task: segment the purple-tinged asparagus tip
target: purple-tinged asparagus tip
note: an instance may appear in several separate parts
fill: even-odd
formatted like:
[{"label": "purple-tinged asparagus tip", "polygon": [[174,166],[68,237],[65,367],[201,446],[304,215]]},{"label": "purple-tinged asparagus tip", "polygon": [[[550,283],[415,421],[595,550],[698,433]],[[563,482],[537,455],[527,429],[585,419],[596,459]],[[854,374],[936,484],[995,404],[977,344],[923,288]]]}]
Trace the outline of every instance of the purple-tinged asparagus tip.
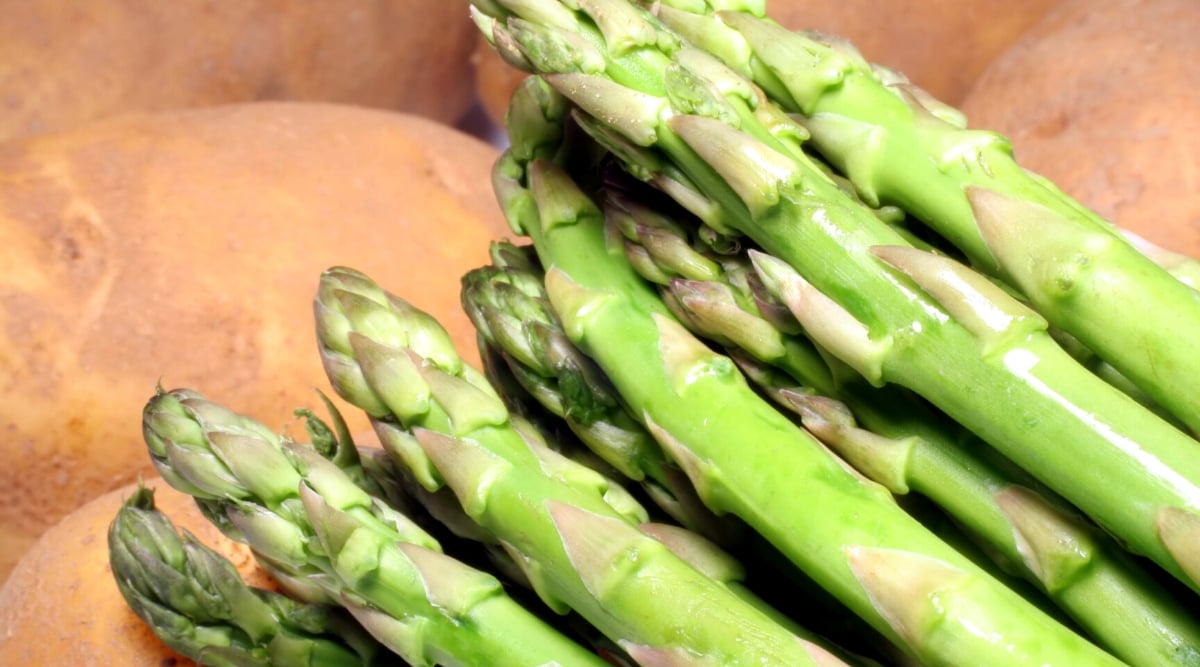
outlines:
[{"label": "purple-tinged asparagus tip", "polygon": [[690,481],[698,497],[713,511],[721,513],[719,477],[708,462],[702,460],[684,443],[658,424],[648,414],[644,416],[647,429],[658,443],[662,446],[664,451],[679,467]]},{"label": "purple-tinged asparagus tip", "polygon": [[848,667],[848,664],[825,648],[808,640],[797,638],[803,648],[809,655],[812,659],[815,667]]},{"label": "purple-tinged asparagus tip", "polygon": [[[974,214],[980,234],[997,265],[1023,292],[1032,298],[1036,295],[1059,299],[1072,292],[1080,283],[1078,276],[1092,264],[1091,259],[1124,242],[1108,232],[1082,227],[1055,211],[1036,203],[979,187],[967,187],[965,192]],[[1030,238],[1038,239],[1037,243],[1029,243]]]},{"label": "purple-tinged asparagus tip", "polygon": [[436,607],[456,618],[464,616],[482,600],[501,592],[501,583],[492,576],[470,567],[441,553],[414,544],[398,543],[397,547],[408,559],[419,573],[428,599]]},{"label": "purple-tinged asparagus tip", "polygon": [[601,516],[572,505],[555,501],[548,501],[547,509],[566,553],[586,589],[598,601],[605,601],[610,585],[641,567],[639,553],[650,541],[639,533],[629,524],[618,519]]},{"label": "purple-tinged asparagus tip", "polygon": [[339,602],[368,633],[402,658],[415,664],[426,664],[430,661],[425,651],[424,624],[417,615],[408,619],[398,618],[377,609],[356,596],[344,594]]},{"label": "purple-tinged asparagus tip", "polygon": [[683,527],[659,523],[644,523],[639,526],[639,530],[663,544],[679,558],[710,578],[717,581],[726,582],[741,580],[745,574],[743,567],[739,562],[711,541]]}]

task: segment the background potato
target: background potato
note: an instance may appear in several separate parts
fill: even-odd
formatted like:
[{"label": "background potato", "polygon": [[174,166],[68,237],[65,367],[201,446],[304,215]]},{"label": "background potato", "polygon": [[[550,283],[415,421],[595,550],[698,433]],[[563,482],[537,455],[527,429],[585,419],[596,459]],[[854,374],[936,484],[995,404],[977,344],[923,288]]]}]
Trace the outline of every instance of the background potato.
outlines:
[{"label": "background potato", "polygon": [[[93,667],[158,667],[193,664],[166,647],[130,609],[115,584],[108,559],[107,530],[124,500],[136,490],[135,484],[109,492],[75,510],[43,535],[24,557],[0,592],[0,664],[27,667],[59,667],[70,665]],[[225,537],[202,516],[191,497],[177,492],[157,477],[145,480],[147,485],[155,490],[155,504],[179,527],[191,531],[201,542],[229,558],[249,585],[271,589],[276,588],[267,574],[258,567],[248,548]]]},{"label": "background potato", "polygon": [[470,53],[476,37],[464,3],[441,0],[341,0],[329,2],[171,0],[165,3],[128,0],[0,0],[0,121],[0,139],[65,129],[96,118],[124,113],[267,99],[331,101],[402,110],[449,122],[457,121],[473,100]]},{"label": "background potato", "polygon": [[1000,131],[1012,139],[1021,164],[1052,179],[1057,185],[1110,220],[1174,251],[1200,256],[1200,94],[1200,8],[1194,0],[1065,0],[987,70],[963,106],[972,126]]},{"label": "background potato", "polygon": [[317,355],[311,305],[320,272],[336,263],[359,268],[446,324],[466,358],[475,359],[474,331],[459,306],[459,276],[487,261],[488,241],[509,232],[494,201],[489,176],[496,149],[441,124],[410,116],[327,105],[264,103],[118,119],[67,133],[0,145],[0,304],[0,516],[0,582],[35,537],[76,506],[131,480],[149,465],[140,432],[141,409],[160,379],[166,387],[189,386],[280,430],[295,406],[320,406],[312,388],[328,386]]},{"label": "background potato", "polygon": [[[1058,0],[767,0],[768,16],[791,29],[815,29],[849,38],[867,59],[901,72],[940,99],[952,105],[960,102],[983,69]],[[499,124],[512,93],[524,75],[504,63],[484,40],[480,40],[476,54],[478,95],[490,117]]]}]

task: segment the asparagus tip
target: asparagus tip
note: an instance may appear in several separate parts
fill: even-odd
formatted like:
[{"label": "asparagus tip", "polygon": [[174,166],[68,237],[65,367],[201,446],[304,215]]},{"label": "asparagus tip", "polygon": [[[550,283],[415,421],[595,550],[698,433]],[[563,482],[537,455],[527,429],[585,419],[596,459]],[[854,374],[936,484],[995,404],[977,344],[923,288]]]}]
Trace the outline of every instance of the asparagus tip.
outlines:
[{"label": "asparagus tip", "polygon": [[490,483],[497,473],[497,467],[511,465],[485,448],[464,440],[431,430],[418,428],[413,430],[416,441],[450,488],[454,491],[466,513],[473,518],[479,517],[486,506]]}]

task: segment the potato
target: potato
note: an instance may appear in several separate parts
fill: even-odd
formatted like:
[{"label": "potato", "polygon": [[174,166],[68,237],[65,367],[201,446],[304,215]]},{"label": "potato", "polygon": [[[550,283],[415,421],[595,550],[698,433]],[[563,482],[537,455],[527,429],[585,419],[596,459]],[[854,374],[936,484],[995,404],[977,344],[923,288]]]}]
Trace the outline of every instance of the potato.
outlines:
[{"label": "potato", "polygon": [[340,0],[336,2],[285,2],[278,0],[140,2],[133,0],[0,0],[0,140],[66,129],[93,119],[124,113],[261,100],[302,100],[346,103],[406,111],[454,123],[473,101],[470,55],[477,34],[463,3],[443,0]]},{"label": "potato", "polygon": [[[768,0],[767,15],[792,30],[814,29],[848,38],[872,61],[899,71],[943,101],[952,105],[960,102],[983,69],[1058,0],[843,0],[835,3],[825,0]],[[501,123],[509,98],[524,75],[503,62],[484,40],[480,40],[476,55],[476,87],[482,104],[494,122]]]},{"label": "potato", "polygon": [[[311,304],[321,270],[340,264],[360,269],[444,322],[466,358],[476,360],[474,332],[459,305],[459,279],[464,272],[487,262],[488,241],[508,234],[489,184],[496,149],[439,123],[411,116],[330,105],[294,103],[261,103],[115,119],[63,134],[0,144],[0,357],[0,545],[0,581],[37,535],[81,503],[130,481],[149,464],[140,432],[140,411],[160,380],[166,387],[188,386],[281,430],[297,405],[321,409],[313,387],[328,388],[317,353]],[[355,429],[366,429],[365,419],[347,411]]]},{"label": "potato", "polygon": [[[166,647],[129,608],[115,584],[108,558],[107,532],[123,501],[137,489],[131,484],[98,497],[68,515],[43,535],[24,557],[0,590],[0,664],[27,667],[60,667],[66,665],[94,667],[154,667],[193,664]],[[271,589],[277,588],[266,573],[258,567],[248,548],[225,537],[201,515],[191,497],[173,490],[159,478],[148,478],[146,484],[155,490],[155,504],[179,527],[188,529],[203,543],[229,558],[249,585]]]},{"label": "potato", "polygon": [[1195,0],[1067,0],[1038,24],[985,72],[963,106],[972,126],[1000,131],[1013,139],[1016,156],[1023,165],[1052,179],[1063,189],[1110,220],[1172,250],[1200,258],[1200,94],[1200,40],[1200,14]]}]

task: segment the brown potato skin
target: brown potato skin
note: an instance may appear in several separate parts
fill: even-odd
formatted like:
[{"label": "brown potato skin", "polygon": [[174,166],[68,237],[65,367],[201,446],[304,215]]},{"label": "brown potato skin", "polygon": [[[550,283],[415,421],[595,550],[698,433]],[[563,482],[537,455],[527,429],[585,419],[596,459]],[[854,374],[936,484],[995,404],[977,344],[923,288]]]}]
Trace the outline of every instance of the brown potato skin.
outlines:
[{"label": "brown potato skin", "polygon": [[470,56],[477,34],[463,3],[444,0],[338,0],[334,2],[300,2],[269,0],[147,2],[135,0],[0,0],[0,131],[0,140],[62,130],[93,120],[118,114],[261,100],[300,100],[344,103],[412,112],[453,124],[474,101]]},{"label": "brown potato skin", "polygon": [[[871,61],[901,72],[944,102],[952,105],[960,103],[984,68],[1059,0],[770,0],[767,4],[768,16],[792,30],[818,30],[847,38]],[[504,63],[483,39],[476,48],[476,88],[481,103],[494,123],[501,124],[509,99],[524,74]]]},{"label": "brown potato skin", "polygon": [[[167,389],[187,385],[278,430],[293,423],[292,410],[303,405],[323,412],[313,388],[329,391],[316,346],[311,303],[321,271],[335,265],[353,266],[436,317],[448,328],[465,359],[477,360],[474,331],[459,305],[459,279],[467,270],[487,263],[488,241],[509,235],[489,184],[497,149],[451,128],[423,118],[341,106],[294,103],[259,103],[116,119],[71,132],[0,145],[0,305],[0,526],[0,582],[36,536],[71,510],[99,494],[132,481],[150,463],[141,440],[140,412],[160,380]],[[347,409],[353,428],[367,429],[364,417]]]},{"label": "brown potato skin", "polygon": [[[115,584],[108,559],[107,532],[123,501],[136,490],[136,483],[108,493],[80,507],[46,532],[22,559],[0,591],[0,664],[27,667],[58,667],[69,665],[96,667],[169,667],[195,664],[166,647],[128,607]],[[257,566],[248,548],[225,537],[202,516],[191,497],[175,491],[157,477],[147,478],[146,484],[155,490],[155,504],[179,527],[188,529],[202,542],[231,560],[247,583],[255,587],[276,589],[269,576]]]},{"label": "brown potato skin", "polygon": [[1061,188],[1113,222],[1177,252],[1200,257],[1200,139],[1200,12],[1194,0],[1065,0],[987,70],[963,106],[972,126],[999,131],[1012,139],[1019,163],[1050,178]]}]

